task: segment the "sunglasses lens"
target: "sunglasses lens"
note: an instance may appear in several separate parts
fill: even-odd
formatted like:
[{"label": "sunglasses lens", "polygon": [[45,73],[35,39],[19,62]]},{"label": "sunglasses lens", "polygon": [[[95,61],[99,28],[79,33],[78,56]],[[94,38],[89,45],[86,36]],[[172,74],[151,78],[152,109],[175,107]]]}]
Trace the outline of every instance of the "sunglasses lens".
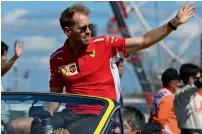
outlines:
[{"label": "sunglasses lens", "polygon": [[86,31],[88,26],[83,26],[81,29],[82,32],[85,32]]},{"label": "sunglasses lens", "polygon": [[84,32],[87,30],[88,27],[90,31],[92,31],[94,27],[94,25],[93,24],[89,24],[89,25],[81,27],[80,29],[83,33]]}]

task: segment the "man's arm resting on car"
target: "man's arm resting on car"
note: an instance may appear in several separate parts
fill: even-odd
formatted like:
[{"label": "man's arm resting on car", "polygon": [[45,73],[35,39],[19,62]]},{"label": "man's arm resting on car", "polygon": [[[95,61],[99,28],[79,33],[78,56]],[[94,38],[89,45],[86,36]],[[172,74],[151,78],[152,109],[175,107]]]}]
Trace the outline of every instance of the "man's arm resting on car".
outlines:
[{"label": "man's arm resting on car", "polygon": [[[52,115],[54,111],[55,112],[59,109],[60,105],[60,103],[56,102],[48,102],[48,104],[47,102],[45,106],[48,111],[49,111]],[[63,91],[63,87],[53,87],[55,88],[51,88],[50,92],[57,93],[62,93]]]}]

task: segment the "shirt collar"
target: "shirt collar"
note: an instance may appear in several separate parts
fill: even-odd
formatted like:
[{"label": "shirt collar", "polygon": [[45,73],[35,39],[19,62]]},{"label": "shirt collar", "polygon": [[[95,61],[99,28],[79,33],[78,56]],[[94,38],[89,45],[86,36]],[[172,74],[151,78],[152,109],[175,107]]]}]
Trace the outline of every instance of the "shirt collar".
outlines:
[{"label": "shirt collar", "polygon": [[[70,57],[71,55],[68,45],[68,39],[67,39],[64,44],[63,47],[65,57]],[[94,46],[92,38],[90,39],[90,43],[87,47],[86,52],[85,50],[86,53],[90,53],[94,51]]]},{"label": "shirt collar", "polygon": [[71,55],[70,51],[68,47],[68,39],[67,39],[64,44],[63,47],[64,53],[63,53],[65,58],[69,59]]},{"label": "shirt collar", "polygon": [[88,53],[93,52],[94,48],[93,42],[91,37],[90,42],[90,43],[87,48],[86,53]]}]

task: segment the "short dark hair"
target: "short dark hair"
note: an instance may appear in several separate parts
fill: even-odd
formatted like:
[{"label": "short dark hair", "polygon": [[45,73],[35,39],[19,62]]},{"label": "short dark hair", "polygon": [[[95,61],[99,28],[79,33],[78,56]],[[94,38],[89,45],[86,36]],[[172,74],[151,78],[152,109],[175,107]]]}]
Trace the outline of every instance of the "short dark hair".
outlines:
[{"label": "short dark hair", "polygon": [[123,58],[119,58],[119,59],[116,63],[117,66],[119,66],[119,64],[124,62],[124,59]]},{"label": "short dark hair", "polygon": [[60,22],[61,28],[64,30],[65,27],[69,27],[73,25],[74,24],[74,20],[73,22],[72,18],[75,13],[79,13],[83,14],[87,16],[91,13],[90,12],[89,8],[88,8],[85,6],[81,4],[75,4],[66,9],[62,12],[59,20]]},{"label": "short dark hair", "polygon": [[197,73],[201,71],[199,67],[196,65],[189,63],[184,63],[186,64],[182,64],[180,68],[180,77],[184,84],[188,84],[188,81],[190,77],[195,77]]},{"label": "short dark hair", "polygon": [[138,130],[142,130],[144,126],[146,121],[145,122],[145,117],[143,113],[139,110],[134,107],[130,106],[125,106],[124,109],[124,114],[123,118],[126,119],[127,119],[128,123],[132,128],[133,129]]},{"label": "short dark hair", "polygon": [[3,55],[6,50],[7,53],[8,49],[8,45],[6,45],[2,40],[1,43],[1,57]]},{"label": "short dark hair", "polygon": [[169,82],[172,80],[179,80],[180,82],[180,78],[178,72],[175,68],[169,68],[165,70],[162,75],[161,79],[163,86],[168,86]]}]

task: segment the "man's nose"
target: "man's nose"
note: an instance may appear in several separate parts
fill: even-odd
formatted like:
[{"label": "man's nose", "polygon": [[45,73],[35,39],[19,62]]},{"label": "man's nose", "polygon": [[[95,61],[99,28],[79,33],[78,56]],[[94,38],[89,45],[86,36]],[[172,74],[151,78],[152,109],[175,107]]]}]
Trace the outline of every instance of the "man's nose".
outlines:
[{"label": "man's nose", "polygon": [[89,35],[91,34],[91,31],[89,27],[88,26],[85,33]]}]

